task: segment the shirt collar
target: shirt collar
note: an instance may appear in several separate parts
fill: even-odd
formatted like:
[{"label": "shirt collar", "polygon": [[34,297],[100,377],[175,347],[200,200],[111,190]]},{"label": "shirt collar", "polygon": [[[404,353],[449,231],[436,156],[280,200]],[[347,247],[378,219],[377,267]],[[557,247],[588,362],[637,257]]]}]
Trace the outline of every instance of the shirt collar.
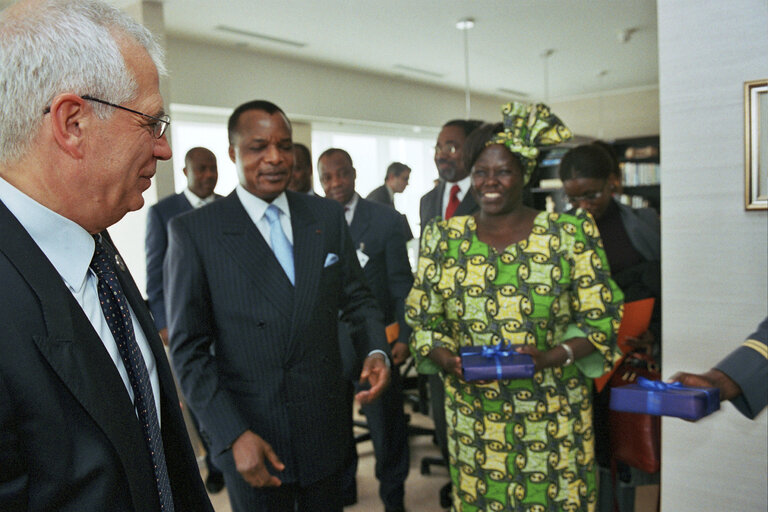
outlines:
[{"label": "shirt collar", "polygon": [[214,192],[205,198],[201,198],[198,196],[188,188],[184,188],[183,192],[185,196],[194,209],[208,204],[214,201],[215,197]]},{"label": "shirt collar", "polygon": [[69,288],[75,291],[80,290],[85,281],[94,252],[95,243],[91,235],[79,225],[42,205],[0,178],[0,199],[22,225],[64,280]]},{"label": "shirt collar", "polygon": [[290,221],[290,210],[286,194],[283,192],[270,203],[268,203],[248,191],[239,183],[236,188],[237,195],[243,206],[255,225],[261,220],[267,208],[270,204],[275,205]]},{"label": "shirt collar", "polygon": [[356,207],[358,203],[359,195],[355,192],[352,197],[352,198],[348,203],[344,205],[345,213],[345,217],[349,225],[354,217]]},{"label": "shirt collar", "polygon": [[449,190],[454,184],[459,185],[460,193],[465,193],[470,188],[471,184],[471,176],[469,175],[455,183],[447,183]]}]

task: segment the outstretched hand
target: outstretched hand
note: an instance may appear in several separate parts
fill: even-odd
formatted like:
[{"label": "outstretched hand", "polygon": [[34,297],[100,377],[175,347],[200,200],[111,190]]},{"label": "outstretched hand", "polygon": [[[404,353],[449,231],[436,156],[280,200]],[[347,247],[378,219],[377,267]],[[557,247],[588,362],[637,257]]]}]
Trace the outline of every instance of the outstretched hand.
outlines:
[{"label": "outstretched hand", "polygon": [[370,386],[369,389],[358,392],[355,396],[358,402],[362,405],[368,404],[377,399],[389,383],[390,379],[390,370],[381,354],[375,354],[367,356],[363,365],[360,377],[360,383],[363,384],[367,382]]},{"label": "outstretched hand", "polygon": [[267,466],[267,460],[277,471],[282,471],[285,467],[270,445],[262,438],[248,429],[239,436],[232,446],[232,452],[236,467],[241,476],[252,486],[257,488],[268,487],[276,487],[281,485],[281,480],[269,473]]}]

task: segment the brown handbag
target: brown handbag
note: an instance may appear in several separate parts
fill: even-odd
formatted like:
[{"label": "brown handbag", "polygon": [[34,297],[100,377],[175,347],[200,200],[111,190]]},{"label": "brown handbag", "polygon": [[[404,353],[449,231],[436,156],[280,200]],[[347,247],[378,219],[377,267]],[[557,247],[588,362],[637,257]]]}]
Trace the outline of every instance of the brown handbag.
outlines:
[{"label": "brown handbag", "polygon": [[[639,469],[648,473],[654,473],[660,470],[660,450],[661,436],[660,417],[651,415],[621,412],[611,410],[608,412],[609,438],[612,458]],[[625,356],[610,379],[607,387],[612,388],[634,383],[639,376],[651,380],[661,380],[661,375],[654,360],[650,355],[638,352],[631,352]]]}]

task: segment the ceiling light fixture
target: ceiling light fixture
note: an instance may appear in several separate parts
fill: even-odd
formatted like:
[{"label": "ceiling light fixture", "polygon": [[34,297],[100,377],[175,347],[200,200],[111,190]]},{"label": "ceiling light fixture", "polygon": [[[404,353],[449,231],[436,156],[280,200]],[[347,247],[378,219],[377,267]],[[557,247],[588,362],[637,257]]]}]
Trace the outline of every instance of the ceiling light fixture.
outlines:
[{"label": "ceiling light fixture", "polygon": [[608,70],[601,70],[597,75],[599,83],[600,95],[598,98],[598,128],[597,135],[598,139],[602,139],[605,137],[604,122],[604,86],[603,81],[605,77],[608,73]]},{"label": "ceiling light fixture", "polygon": [[529,94],[524,92],[519,91],[507,88],[497,88],[498,91],[511,96],[521,98],[525,98],[529,96]]},{"label": "ceiling light fixture", "polygon": [[468,34],[468,31],[474,27],[474,19],[467,17],[459,20],[456,24],[457,29],[463,32],[464,52],[465,76],[465,101],[466,119],[470,119],[471,105],[470,97],[469,66]]},{"label": "ceiling light fixture", "polygon": [[544,62],[544,70],[543,74],[544,78],[544,102],[548,104],[549,102],[550,89],[549,78],[549,60],[551,56],[555,53],[555,49],[545,49],[540,55]]},{"label": "ceiling light fixture", "polygon": [[224,25],[219,25],[214,28],[219,31],[248,37],[274,43],[300,48],[307,46],[307,43],[300,42],[284,39],[240,29]]},{"label": "ceiling light fixture", "polygon": [[401,64],[395,64],[393,67],[396,69],[427,76],[435,78],[442,78],[444,75],[440,73],[432,71],[414,67]]}]

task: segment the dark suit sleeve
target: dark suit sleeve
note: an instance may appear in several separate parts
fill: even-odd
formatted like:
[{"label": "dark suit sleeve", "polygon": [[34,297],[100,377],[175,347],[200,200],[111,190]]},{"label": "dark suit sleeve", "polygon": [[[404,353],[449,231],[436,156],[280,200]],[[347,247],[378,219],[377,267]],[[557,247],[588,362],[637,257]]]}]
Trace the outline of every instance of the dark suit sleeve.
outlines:
[{"label": "dark suit sleeve", "polygon": [[731,400],[735,407],[743,414],[753,420],[768,404],[768,317],[766,317],[758,327],[757,331],[748,337],[744,343],[714,367],[730,377],[742,389],[742,394]]},{"label": "dark suit sleeve", "polygon": [[358,357],[361,361],[373,350],[382,350],[389,355],[389,350],[386,338],[382,314],[366,282],[356,254],[346,221],[343,215],[343,211],[339,208],[338,222],[340,222],[341,241],[340,241],[343,270],[341,293],[339,308],[341,312],[340,320],[349,324],[351,337]]},{"label": "dark suit sleeve", "polygon": [[[398,227],[398,219],[393,217],[385,236],[386,243],[385,248],[387,271],[387,279],[390,300],[394,303],[391,305],[400,329],[398,341],[408,345],[411,329],[405,322],[404,302],[413,284],[413,276],[407,254],[405,237],[402,229]],[[405,217],[398,214],[401,220]]]},{"label": "dark suit sleeve", "polygon": [[215,323],[208,284],[198,250],[183,217],[176,217],[169,224],[169,239],[168,252],[165,261],[165,288],[168,299],[168,321],[171,359],[186,399],[212,438],[212,444],[223,449],[228,448],[250,425],[239,411],[236,402],[230,393],[220,384],[218,370],[210,348],[215,345]]},{"label": "dark suit sleeve", "polygon": [[157,208],[153,206],[148,209],[145,243],[146,263],[146,289],[149,308],[153,316],[156,327],[158,331],[167,326],[164,304],[163,283],[163,262],[168,242],[166,227]]}]

